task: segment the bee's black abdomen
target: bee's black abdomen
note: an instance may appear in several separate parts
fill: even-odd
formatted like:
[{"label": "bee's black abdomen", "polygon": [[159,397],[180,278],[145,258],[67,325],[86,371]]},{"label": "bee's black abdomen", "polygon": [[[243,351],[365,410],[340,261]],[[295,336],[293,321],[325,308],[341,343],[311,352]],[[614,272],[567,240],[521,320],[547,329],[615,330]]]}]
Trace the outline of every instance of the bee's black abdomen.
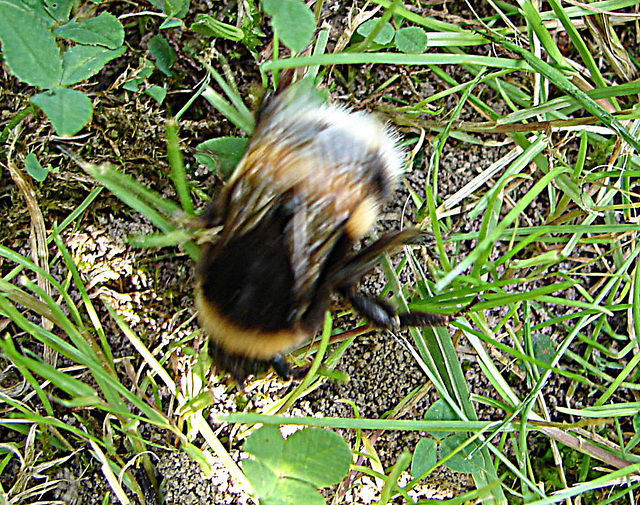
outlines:
[{"label": "bee's black abdomen", "polygon": [[221,315],[240,328],[253,328],[269,332],[290,328],[295,307],[294,282],[290,258],[284,239],[284,230],[287,220],[286,212],[280,211],[262,219],[256,227],[245,234],[230,240],[217,251],[214,246],[204,250],[200,268],[204,298],[217,309]]}]

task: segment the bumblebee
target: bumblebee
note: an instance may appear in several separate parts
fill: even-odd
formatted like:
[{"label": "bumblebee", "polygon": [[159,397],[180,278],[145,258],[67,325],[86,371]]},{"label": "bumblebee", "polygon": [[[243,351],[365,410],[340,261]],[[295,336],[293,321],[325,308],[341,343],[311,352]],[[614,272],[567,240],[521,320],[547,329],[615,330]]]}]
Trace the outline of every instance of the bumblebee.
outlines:
[{"label": "bumblebee", "polygon": [[256,117],[256,126],[245,153],[219,197],[205,214],[206,226],[223,225],[216,240],[203,245],[196,271],[196,304],[200,324],[209,336],[209,347],[214,363],[242,384],[248,376],[263,372],[271,367],[285,380],[291,376],[283,356],[310,340],[319,329],[333,291],[345,297],[360,314],[379,327],[394,329],[404,326],[439,326],[449,321],[446,316],[417,312],[397,313],[389,303],[356,293],[355,285],[375,264],[382,253],[413,238],[418,232],[411,230],[389,233],[354,253],[354,246],[369,233],[379,217],[383,205],[392,194],[402,171],[405,155],[399,144],[399,135],[367,112],[356,112],[344,106],[324,104],[317,90],[300,81],[264,102]]}]

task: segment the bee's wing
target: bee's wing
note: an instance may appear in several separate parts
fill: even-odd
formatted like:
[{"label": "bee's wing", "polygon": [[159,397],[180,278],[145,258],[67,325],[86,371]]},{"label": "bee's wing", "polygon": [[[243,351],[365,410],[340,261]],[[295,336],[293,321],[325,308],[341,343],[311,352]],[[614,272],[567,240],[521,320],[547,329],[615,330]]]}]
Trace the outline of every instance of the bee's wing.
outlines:
[{"label": "bee's wing", "polygon": [[327,277],[327,282],[334,286],[339,287],[346,286],[356,281],[374,267],[379,261],[382,254],[398,246],[408,243],[423,233],[419,229],[412,228],[401,231],[387,233],[368,246],[362,249],[344,262],[336,267]]},{"label": "bee's wing", "polygon": [[287,242],[290,249],[297,297],[300,308],[307,309],[317,294],[318,283],[325,283],[326,274],[331,267],[329,263],[337,243],[344,236],[345,225],[348,215],[337,215],[331,207],[331,201],[325,200],[307,202],[298,212],[291,221],[291,228],[287,234]]}]

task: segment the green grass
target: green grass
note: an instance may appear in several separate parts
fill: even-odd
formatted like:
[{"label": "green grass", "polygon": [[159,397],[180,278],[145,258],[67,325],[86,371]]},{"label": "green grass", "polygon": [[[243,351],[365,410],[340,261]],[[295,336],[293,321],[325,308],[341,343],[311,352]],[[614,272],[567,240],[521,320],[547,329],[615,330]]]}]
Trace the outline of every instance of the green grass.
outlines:
[{"label": "green grass", "polygon": [[[620,14],[636,2],[595,2],[588,5],[601,14],[598,31],[583,28],[592,11],[551,1],[541,12],[530,1],[487,3],[484,19],[464,10],[466,24],[414,13],[411,4],[374,0],[394,23],[394,28],[419,27],[427,33],[426,50],[413,54],[401,53],[393,41],[383,46],[375,42],[381,26],[366,37],[354,38],[334,54],[327,30],[315,32],[309,54],[290,54],[282,48],[282,25],[274,33],[273,59],[254,62],[265,84],[279,78],[285,69],[307,66],[329,90],[350,82],[356,69],[377,65],[389,79],[369,86],[382,97],[379,108],[404,130],[407,145],[421,148],[412,154],[422,160],[421,128],[433,134],[431,158],[412,169],[428,171],[423,194],[410,193],[420,219],[412,224],[434,232],[429,265],[408,246],[399,265],[382,258],[387,287],[400,307],[453,313],[480,295],[481,301],[447,328],[411,330],[411,353],[449,410],[444,419],[400,419],[411,394],[383,419],[344,418],[286,418],[281,416],[329,376],[340,376],[333,368],[355,335],[331,329],[328,317],[322,339],[312,350],[317,358],[309,375],[287,395],[261,411],[216,415],[216,421],[241,424],[240,438],[255,424],[299,424],[352,430],[357,434],[354,465],[334,496],[337,504],[360,474],[380,478],[380,504],[402,498],[440,465],[467,462],[476,490],[449,503],[484,498],[487,503],[557,503],[580,498],[583,503],[634,502],[640,468],[640,404],[634,401],[638,390],[640,275],[637,267],[639,146],[638,67],[632,47],[619,42],[637,38],[635,19]],[[180,447],[210,472],[210,457],[217,456],[249,495],[253,489],[208,422],[211,405],[206,358],[195,353],[186,378],[177,382],[165,357],[156,356],[108,302],[88,297],[87,284],[62,239],[61,231],[82,223],[82,216],[101,196],[98,188],[58,226],[47,222],[42,246],[50,252],[44,265],[9,247],[0,247],[0,321],[2,358],[32,393],[13,396],[0,391],[3,408],[0,425],[19,441],[0,445],[0,475],[11,461],[21,461],[20,485],[0,492],[15,503],[26,503],[37,490],[33,475],[48,466],[62,466],[73,451],[87,449],[122,504],[132,493],[142,500],[144,491],[131,466],[141,464],[154,486],[152,448]],[[137,245],[148,248],[178,246],[192,259],[198,258],[197,235],[188,225],[199,189],[180,154],[179,127],[184,108],[166,131],[171,171],[165,182],[177,195],[174,202],[118,168],[75,157],[82,170],[158,228],[158,234],[136,238]],[[410,463],[406,453],[392,467],[383,469],[370,461],[366,434],[379,430],[428,432],[436,441],[455,434],[463,441],[445,460],[428,466],[401,488],[396,481]],[[231,66],[222,60],[209,67],[209,80],[189,98],[208,101],[232,124],[249,133],[254,126],[244,89],[240,92]],[[452,194],[444,194],[441,161],[453,141],[458,147],[507,143],[510,151],[485,170],[470,170],[466,182]],[[137,352],[130,360],[148,371],[133,385],[113,357],[104,327],[115,324]],[[401,70],[417,81],[421,72],[433,73],[442,87],[434,96],[394,99],[394,89],[402,84]],[[479,370],[493,389],[489,396],[470,389],[455,343],[464,340],[473,349]],[[243,43],[254,57],[261,12],[245,12]],[[14,129],[24,117],[18,110],[10,130],[3,131],[2,163],[20,169],[14,158]],[[64,367],[33,352],[26,342],[35,342],[63,358]],[[152,442],[142,435],[145,423],[167,434],[165,443]],[[555,21],[563,26],[570,44],[568,51],[556,46]],[[478,419],[479,406],[497,412],[489,419]],[[459,119],[471,109],[483,120],[470,122]],[[458,219],[471,223],[473,232],[457,231]],[[402,285],[400,271],[411,271],[413,284]],[[550,401],[558,383],[562,389],[558,402]],[[173,402],[159,399],[158,390],[168,391]],[[458,104],[451,111],[443,106],[452,96]],[[48,451],[33,455],[35,441]],[[102,435],[105,425],[118,441]],[[234,25],[236,12],[223,20]],[[177,345],[190,346],[192,336]],[[71,414],[76,424],[63,422]]]}]

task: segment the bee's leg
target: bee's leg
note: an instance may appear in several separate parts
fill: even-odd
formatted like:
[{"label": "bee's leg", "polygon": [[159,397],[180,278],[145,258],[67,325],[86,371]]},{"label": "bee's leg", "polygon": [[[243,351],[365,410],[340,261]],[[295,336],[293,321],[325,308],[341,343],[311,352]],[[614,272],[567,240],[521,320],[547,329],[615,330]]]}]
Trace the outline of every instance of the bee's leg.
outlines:
[{"label": "bee's leg", "polygon": [[342,293],[358,312],[372,323],[377,326],[390,329],[398,329],[401,325],[400,319],[392,305],[384,301],[375,298],[357,294],[351,289]]},{"label": "bee's leg", "polygon": [[398,315],[401,326],[436,327],[444,326],[450,322],[451,318],[449,315],[423,312],[406,312]]},{"label": "bee's leg", "polygon": [[328,284],[334,286],[342,286],[351,287],[354,282],[373,268],[379,261],[382,254],[395,247],[412,241],[420,237],[421,233],[419,230],[411,228],[397,232],[391,232],[384,235],[371,244],[365,247],[341,263],[339,268],[331,272],[327,280]]},{"label": "bee's leg", "polygon": [[270,363],[273,369],[278,375],[278,376],[284,380],[289,380],[291,377],[291,371],[289,366],[286,362],[282,354],[278,354],[272,358],[269,363]]},{"label": "bee's leg", "polygon": [[397,329],[401,327],[411,326],[428,327],[445,326],[451,318],[447,315],[422,312],[407,312],[397,313],[393,306],[387,302],[372,297],[361,295],[356,293],[353,287],[344,287],[339,290],[342,295],[346,297],[357,311],[372,323],[378,326],[389,329]]}]

